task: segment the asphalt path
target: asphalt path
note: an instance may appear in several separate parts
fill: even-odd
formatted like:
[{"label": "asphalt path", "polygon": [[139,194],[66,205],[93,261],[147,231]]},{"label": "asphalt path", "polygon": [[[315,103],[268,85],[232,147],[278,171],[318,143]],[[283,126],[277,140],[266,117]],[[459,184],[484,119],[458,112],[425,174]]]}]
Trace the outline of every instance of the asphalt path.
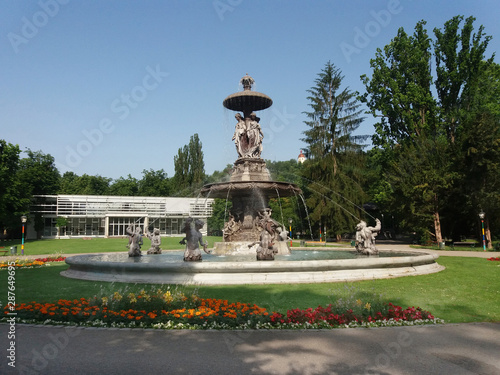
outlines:
[{"label": "asphalt path", "polygon": [[[10,344],[7,337],[11,327],[7,324],[0,324],[1,349],[3,353],[0,368],[0,374],[56,374],[60,375],[97,374],[350,374],[500,374],[500,323],[469,323],[431,326],[320,330],[195,331],[185,330],[118,329],[82,328],[55,326],[15,325],[15,362],[8,358]],[[9,362],[15,364],[15,368],[9,366]]]}]

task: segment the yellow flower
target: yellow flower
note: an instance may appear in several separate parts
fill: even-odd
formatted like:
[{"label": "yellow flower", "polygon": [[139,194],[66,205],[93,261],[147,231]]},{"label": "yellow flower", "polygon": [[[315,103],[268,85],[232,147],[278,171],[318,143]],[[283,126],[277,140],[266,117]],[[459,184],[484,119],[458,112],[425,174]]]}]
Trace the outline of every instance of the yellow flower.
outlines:
[{"label": "yellow flower", "polygon": [[356,304],[357,306],[361,306],[362,304],[362,302],[359,298],[357,301],[356,299]]},{"label": "yellow flower", "polygon": [[108,298],[106,297],[102,297],[102,304],[103,306],[107,306],[108,304]]},{"label": "yellow flower", "polygon": [[134,293],[129,293],[128,296],[129,302],[133,303],[137,302],[137,300]]},{"label": "yellow flower", "polygon": [[120,301],[122,298],[122,294],[121,296],[119,292],[115,292],[113,295],[113,300],[115,300]]},{"label": "yellow flower", "polygon": [[168,292],[164,293],[162,297],[165,302],[169,303],[173,301],[173,298],[170,292],[171,291],[166,291]]},{"label": "yellow flower", "polygon": [[367,302],[364,307],[365,309],[370,310],[371,308],[371,304]]}]

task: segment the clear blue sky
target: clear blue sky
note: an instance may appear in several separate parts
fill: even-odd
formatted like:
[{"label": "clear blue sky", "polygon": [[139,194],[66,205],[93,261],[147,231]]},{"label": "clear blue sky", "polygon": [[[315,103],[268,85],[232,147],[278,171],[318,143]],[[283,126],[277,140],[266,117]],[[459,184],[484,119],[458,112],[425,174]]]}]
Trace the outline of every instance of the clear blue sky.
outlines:
[{"label": "clear blue sky", "polygon": [[[237,156],[232,139],[235,124],[234,112],[224,109],[221,103],[226,96],[239,90],[238,81],[247,72],[257,81],[254,89],[270,96],[274,102],[272,107],[259,113],[265,137],[263,158],[273,160],[295,159],[303,145],[300,139],[305,128],[303,111],[308,110],[307,91],[328,59],[345,74],[344,84],[354,90],[363,91],[359,76],[370,73],[369,60],[395,36],[399,26],[411,34],[417,21],[426,19],[429,33],[455,15],[476,16],[476,27],[484,24],[486,33],[494,37],[488,49],[490,56],[500,44],[499,0],[477,1],[411,1],[407,0],[363,1],[295,1],[250,0],[190,1],[89,1],[63,0],[15,1],[1,0],[0,25],[0,138],[26,149],[41,150],[54,156],[59,170],[115,178],[129,175],[140,178],[143,169],[164,169],[171,178],[174,173],[173,159],[179,148],[187,144],[194,133],[198,133],[203,146],[206,173],[211,173],[233,163]],[[358,134],[373,134],[373,119],[367,117]]]}]

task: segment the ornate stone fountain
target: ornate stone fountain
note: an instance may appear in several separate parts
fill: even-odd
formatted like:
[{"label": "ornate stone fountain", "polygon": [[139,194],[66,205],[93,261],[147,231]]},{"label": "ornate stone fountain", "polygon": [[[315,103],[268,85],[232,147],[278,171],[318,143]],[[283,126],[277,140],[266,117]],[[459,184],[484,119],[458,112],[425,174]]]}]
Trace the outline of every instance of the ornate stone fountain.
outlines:
[{"label": "ornate stone fountain", "polygon": [[[327,282],[395,277],[438,272],[445,268],[435,262],[438,256],[433,254],[407,252],[399,254],[382,250],[381,255],[388,253],[386,257],[367,257],[362,254],[360,258],[349,249],[342,254],[337,250],[317,252],[315,248],[295,251],[289,256],[278,256],[275,262],[257,262],[252,259],[256,254],[258,260],[274,260],[275,254],[289,254],[285,239],[286,231],[273,219],[268,205],[269,199],[297,195],[302,191],[294,184],[272,181],[264,161],[260,156],[262,151],[262,135],[258,117],[252,112],[269,108],[273,101],[264,94],[251,91],[253,79],[246,75],[241,81],[245,90],[227,97],[222,104],[227,108],[238,112],[234,139],[238,155],[229,182],[206,185],[202,190],[205,196],[215,197],[232,200],[233,206],[225,224],[224,242],[216,244],[212,254],[207,255],[202,263],[194,260],[201,260],[200,247],[206,248],[198,229],[204,224],[187,222],[185,230],[188,244],[185,251],[169,252],[145,256],[137,256],[117,253],[107,254],[90,254],[68,257],[66,261],[70,268],[60,273],[64,276],[78,279],[114,282],[198,285],[219,285]],[[358,227],[357,250],[365,255],[365,250],[375,251],[373,237],[379,228],[367,228],[364,224]],[[233,254],[242,256],[218,256],[218,254]]]},{"label": "ornate stone fountain", "polygon": [[222,102],[225,108],[238,112],[235,116],[237,122],[233,138],[238,156],[234,164],[229,182],[209,184],[203,187],[202,194],[209,197],[226,199],[232,202],[232,207],[224,226],[224,242],[215,244],[214,254],[239,254],[252,252],[257,254],[257,260],[274,260],[274,254],[287,254],[291,251],[287,248],[286,235],[286,228],[271,218],[270,199],[292,196],[301,194],[301,190],[294,184],[272,180],[265,162],[261,157],[263,134],[255,111],[267,109],[272,105],[272,100],[266,95],[252,90],[253,78],[247,75],[240,80],[244,90],[230,95]]}]

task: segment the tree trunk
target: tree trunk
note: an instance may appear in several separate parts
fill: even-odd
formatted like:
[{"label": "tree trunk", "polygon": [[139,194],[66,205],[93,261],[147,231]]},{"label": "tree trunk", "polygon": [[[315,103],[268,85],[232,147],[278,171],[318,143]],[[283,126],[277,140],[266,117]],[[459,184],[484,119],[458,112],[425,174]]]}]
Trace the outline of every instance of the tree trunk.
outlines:
[{"label": "tree trunk", "polygon": [[441,228],[440,223],[439,212],[436,211],[433,215],[434,217],[434,224],[436,240],[438,244],[443,241],[442,240]]}]

